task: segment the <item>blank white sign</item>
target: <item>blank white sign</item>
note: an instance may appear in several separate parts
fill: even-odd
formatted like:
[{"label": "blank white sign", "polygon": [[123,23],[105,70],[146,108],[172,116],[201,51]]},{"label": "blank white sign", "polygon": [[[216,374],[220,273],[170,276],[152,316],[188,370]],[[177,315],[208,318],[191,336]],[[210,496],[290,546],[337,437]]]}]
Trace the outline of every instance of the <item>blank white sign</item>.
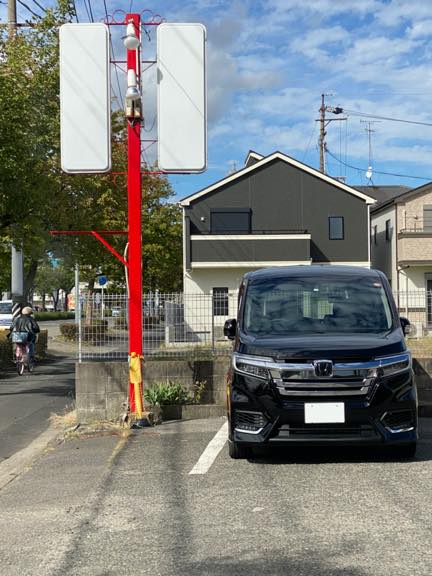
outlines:
[{"label": "blank white sign", "polygon": [[164,23],[158,26],[157,35],[158,83],[158,160],[159,168],[165,171],[194,172],[203,172],[207,167],[207,132],[205,51],[206,31],[204,25],[192,23]]},{"label": "blank white sign", "polygon": [[108,27],[102,23],[65,24],[60,27],[60,105],[61,127],[61,166],[64,171],[70,173],[84,173],[107,172],[111,169],[111,134],[109,34]]}]

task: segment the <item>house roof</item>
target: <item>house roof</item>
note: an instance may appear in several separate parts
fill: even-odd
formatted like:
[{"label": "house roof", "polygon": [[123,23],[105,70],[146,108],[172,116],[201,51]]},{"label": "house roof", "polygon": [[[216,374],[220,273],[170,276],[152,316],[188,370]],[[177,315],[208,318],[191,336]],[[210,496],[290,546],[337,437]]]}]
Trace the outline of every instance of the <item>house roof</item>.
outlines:
[{"label": "house roof", "polygon": [[373,197],[377,202],[376,207],[389,201],[394,199],[403,194],[411,190],[409,187],[400,185],[384,185],[382,186],[355,186],[356,189],[368,195]]},{"label": "house roof", "polygon": [[411,188],[400,186],[399,188],[403,189],[400,194],[396,194],[389,198],[385,201],[381,202],[374,206],[373,211],[375,212],[379,211],[384,208],[400,202],[403,202],[409,197],[420,195],[425,192],[430,192],[432,188],[432,181],[415,188]]},{"label": "house roof", "polygon": [[223,186],[270,163],[275,160],[280,160],[286,163],[329,183],[338,188],[348,193],[360,198],[368,204],[376,204],[375,198],[361,191],[347,185],[329,176],[278,151],[268,156],[264,157],[252,151],[250,151],[246,160],[246,164],[251,158],[258,160],[255,163],[244,168],[189,196],[180,201],[180,205],[184,207],[190,205],[190,203],[207,194],[214,191]]}]

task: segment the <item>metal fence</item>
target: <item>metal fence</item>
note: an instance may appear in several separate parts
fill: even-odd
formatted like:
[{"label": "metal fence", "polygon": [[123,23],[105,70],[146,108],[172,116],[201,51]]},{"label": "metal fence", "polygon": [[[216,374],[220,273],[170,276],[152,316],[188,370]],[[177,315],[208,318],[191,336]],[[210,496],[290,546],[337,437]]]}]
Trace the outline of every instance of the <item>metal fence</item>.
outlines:
[{"label": "metal fence", "polygon": [[425,336],[432,331],[432,292],[425,290],[418,290],[414,291],[402,291],[394,293],[394,298],[400,315],[408,318],[412,325],[412,329],[411,336],[418,338]]},{"label": "metal fence", "polygon": [[[238,292],[225,289],[216,289],[210,294],[192,294],[174,293],[170,294],[152,293],[143,295],[143,351],[145,356],[157,356],[164,357],[181,356],[193,354],[197,357],[202,353],[227,354],[231,348],[231,344],[223,335],[224,321],[237,316]],[[71,326],[71,337],[77,341],[77,355],[80,360],[93,359],[126,359],[128,354],[128,300],[125,294],[110,294],[94,293],[90,295],[83,295],[80,300],[81,314],[77,328]],[[432,292],[419,290],[410,292],[399,292],[394,294],[396,304],[400,315],[408,317],[412,325],[412,333],[409,337],[420,338],[432,331]],[[318,306],[316,313],[323,316],[332,312],[324,306]],[[302,305],[307,314],[307,301]]]},{"label": "metal fence", "polygon": [[[226,354],[230,349],[230,343],[223,335],[224,320],[237,316],[237,292],[220,290],[210,294],[189,294],[175,293],[171,294],[151,293],[143,295],[143,352],[145,356],[159,356],[166,357],[211,351],[215,353]],[[82,295],[80,301],[81,314],[77,328],[77,355],[79,360],[95,359],[125,359],[128,354],[128,300],[126,295],[94,293]]]}]

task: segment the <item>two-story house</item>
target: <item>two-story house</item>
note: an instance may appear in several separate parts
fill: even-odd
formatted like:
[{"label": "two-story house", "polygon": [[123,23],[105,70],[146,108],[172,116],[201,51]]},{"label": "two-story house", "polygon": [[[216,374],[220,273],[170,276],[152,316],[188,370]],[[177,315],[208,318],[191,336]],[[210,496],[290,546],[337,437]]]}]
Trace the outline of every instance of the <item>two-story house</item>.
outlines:
[{"label": "two-story house", "polygon": [[265,157],[249,151],[244,168],[180,201],[184,214],[184,294],[210,293],[215,290],[220,294],[237,289],[244,273],[261,267],[282,266],[293,264],[338,264],[370,266],[370,208],[375,202],[374,198],[279,152]]},{"label": "two-story house", "polygon": [[432,329],[432,300],[430,296],[432,289],[432,182],[416,188],[407,190],[393,198],[374,207],[371,216],[371,245],[373,266],[385,272],[397,297],[399,308],[418,326],[418,330],[426,331]]}]

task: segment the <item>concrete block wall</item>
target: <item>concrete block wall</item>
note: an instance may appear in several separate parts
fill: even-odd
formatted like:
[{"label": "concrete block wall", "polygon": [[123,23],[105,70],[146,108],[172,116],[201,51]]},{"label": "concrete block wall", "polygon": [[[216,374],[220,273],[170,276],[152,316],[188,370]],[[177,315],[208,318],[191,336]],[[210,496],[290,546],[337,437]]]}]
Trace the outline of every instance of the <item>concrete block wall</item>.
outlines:
[{"label": "concrete block wall", "polygon": [[[76,398],[77,414],[79,422],[87,422],[101,420],[117,420],[124,411],[124,407],[128,394],[128,366],[126,362],[84,362],[76,364]],[[186,389],[191,390],[195,382],[206,382],[205,390],[201,398],[201,404],[225,405],[226,397],[226,375],[230,361],[227,356],[213,361],[192,361],[178,360],[156,361],[145,361],[143,368],[143,376],[144,386],[150,386],[160,382],[174,381],[181,382]]]}]

